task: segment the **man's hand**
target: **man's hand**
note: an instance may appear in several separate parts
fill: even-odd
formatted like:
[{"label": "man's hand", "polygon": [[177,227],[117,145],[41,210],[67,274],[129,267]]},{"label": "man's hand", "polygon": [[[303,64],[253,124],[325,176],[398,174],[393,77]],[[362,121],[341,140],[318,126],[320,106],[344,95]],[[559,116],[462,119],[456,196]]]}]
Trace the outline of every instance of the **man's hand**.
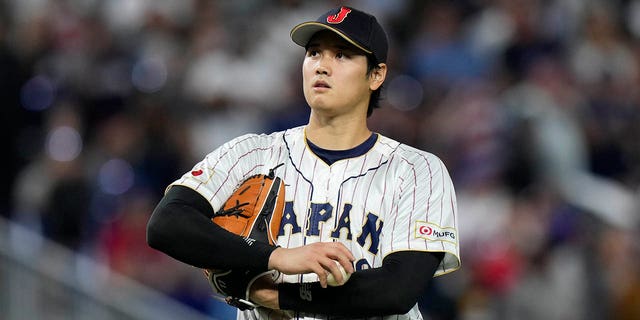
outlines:
[{"label": "man's hand", "polygon": [[316,273],[323,288],[327,288],[327,276],[330,272],[338,282],[343,282],[343,277],[341,271],[335,261],[339,262],[348,274],[354,273],[354,269],[352,263],[355,259],[353,255],[342,243],[336,242],[318,242],[295,248],[284,248],[280,247],[273,251],[270,256],[268,265],[269,269],[274,269],[286,274],[293,274]]}]

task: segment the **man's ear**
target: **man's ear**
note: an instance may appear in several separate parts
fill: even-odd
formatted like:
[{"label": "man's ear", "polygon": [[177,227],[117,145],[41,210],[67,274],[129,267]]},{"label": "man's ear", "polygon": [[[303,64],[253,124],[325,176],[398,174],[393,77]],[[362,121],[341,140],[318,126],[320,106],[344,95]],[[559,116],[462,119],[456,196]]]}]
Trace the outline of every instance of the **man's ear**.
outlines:
[{"label": "man's ear", "polygon": [[375,68],[371,71],[370,78],[370,89],[373,91],[377,90],[383,83],[385,81],[387,72],[387,65],[384,63],[380,63],[377,68]]}]

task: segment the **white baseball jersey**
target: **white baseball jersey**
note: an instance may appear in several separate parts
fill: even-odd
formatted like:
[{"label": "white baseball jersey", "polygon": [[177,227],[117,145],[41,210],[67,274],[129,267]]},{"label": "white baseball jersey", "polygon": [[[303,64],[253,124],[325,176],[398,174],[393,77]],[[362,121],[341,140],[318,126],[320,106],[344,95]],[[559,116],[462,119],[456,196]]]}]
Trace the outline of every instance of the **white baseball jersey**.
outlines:
[{"label": "white baseball jersey", "polygon": [[[341,160],[328,165],[311,151],[306,141],[304,126],[266,135],[249,134],[233,139],[209,154],[189,172],[173,183],[192,188],[208,199],[214,209],[220,208],[238,184],[251,175],[267,172],[280,164],[285,164],[276,169],[276,174],[284,179],[286,204],[277,244],[286,247],[296,247],[316,242],[340,241],[347,246],[356,258],[354,264],[356,270],[380,267],[385,256],[394,252],[407,250],[444,252],[445,256],[435,275],[440,275],[456,270],[460,265],[456,213],[456,198],[450,177],[443,163],[434,155],[405,145],[380,135],[372,148],[362,156]],[[311,314],[290,314],[258,308],[251,311],[238,312],[238,319],[327,319],[326,316]],[[282,276],[280,281],[297,283],[319,281],[315,274]],[[378,319],[422,319],[417,304],[409,313],[399,316],[373,318]]]}]

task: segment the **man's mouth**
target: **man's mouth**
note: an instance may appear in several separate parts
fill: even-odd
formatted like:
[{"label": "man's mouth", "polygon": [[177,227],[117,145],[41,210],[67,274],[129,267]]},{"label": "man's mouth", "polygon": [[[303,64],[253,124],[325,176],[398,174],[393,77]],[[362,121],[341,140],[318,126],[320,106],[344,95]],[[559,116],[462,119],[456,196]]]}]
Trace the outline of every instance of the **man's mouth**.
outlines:
[{"label": "man's mouth", "polygon": [[331,88],[326,82],[322,81],[316,81],[313,86],[315,88]]}]

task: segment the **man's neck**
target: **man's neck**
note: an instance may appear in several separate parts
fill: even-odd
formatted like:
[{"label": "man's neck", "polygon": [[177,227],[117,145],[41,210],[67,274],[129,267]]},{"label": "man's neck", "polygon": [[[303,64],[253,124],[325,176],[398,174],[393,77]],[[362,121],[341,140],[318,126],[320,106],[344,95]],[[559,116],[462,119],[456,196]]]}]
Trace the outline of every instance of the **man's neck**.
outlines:
[{"label": "man's neck", "polygon": [[305,129],[306,137],[314,144],[321,148],[329,150],[345,150],[353,148],[359,145],[369,138],[371,133],[366,124],[366,119],[354,118],[325,118],[321,119],[312,114],[308,124]]}]

